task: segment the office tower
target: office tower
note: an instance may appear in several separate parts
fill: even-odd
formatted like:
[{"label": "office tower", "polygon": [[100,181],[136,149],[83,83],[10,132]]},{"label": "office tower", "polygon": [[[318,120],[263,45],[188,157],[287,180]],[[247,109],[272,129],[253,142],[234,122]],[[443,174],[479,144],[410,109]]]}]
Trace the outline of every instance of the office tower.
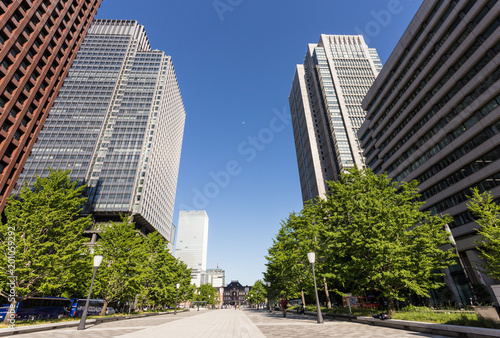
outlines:
[{"label": "office tower", "polygon": [[[63,86],[44,128],[19,180],[19,187],[25,181],[31,184],[37,175],[48,176],[48,169],[71,169],[70,177],[88,185],[89,202],[84,211],[92,214],[96,223],[119,219],[119,214],[130,214],[145,233],[156,230],[172,244],[175,231],[172,224],[172,218],[185,119],[185,113],[171,57],[160,51],[151,49],[144,27],[134,21],[96,20],[92,25]],[[93,236],[92,243],[97,239]]]},{"label": "office tower", "polygon": [[364,160],[356,133],[364,120],[365,112],[361,106],[361,102],[375,79],[382,66],[376,50],[367,46],[361,35],[323,35],[317,44],[309,44],[304,63],[297,66],[289,98],[301,187],[303,201],[311,200],[318,196],[324,197],[329,189],[326,180],[337,180],[340,173],[355,166],[364,167]]},{"label": "office tower", "polygon": [[[455,220],[449,225],[457,244],[461,259],[472,282],[489,287],[495,282],[477,270],[479,260],[476,248],[476,224],[466,205],[472,188],[476,187],[483,191],[491,191],[494,198],[500,198],[500,68],[499,64],[500,42],[500,4],[496,1],[429,1],[425,0],[416,14],[363,102],[363,107],[368,110],[366,120],[359,132],[367,164],[377,173],[387,172],[390,177],[400,181],[418,180],[422,201],[426,202],[422,209],[433,214],[450,214]],[[471,296],[467,281],[459,265],[454,265],[446,273],[447,284],[456,296],[456,301],[468,304]]]},{"label": "office tower", "polygon": [[213,287],[220,288],[225,286],[225,270],[217,268],[218,269],[208,269],[204,272],[201,273],[201,284],[209,284],[213,286]]},{"label": "office tower", "polygon": [[18,177],[34,145],[84,37],[102,0],[17,0],[5,0],[0,2],[0,165],[0,213],[3,209],[7,198],[14,188]]},{"label": "office tower", "polygon": [[208,234],[209,220],[207,213],[203,210],[193,210],[191,211],[180,211],[178,223],[175,250],[175,257],[178,258],[186,264],[188,268],[192,269],[192,280],[198,287],[201,283],[202,273],[206,271],[207,257]]}]

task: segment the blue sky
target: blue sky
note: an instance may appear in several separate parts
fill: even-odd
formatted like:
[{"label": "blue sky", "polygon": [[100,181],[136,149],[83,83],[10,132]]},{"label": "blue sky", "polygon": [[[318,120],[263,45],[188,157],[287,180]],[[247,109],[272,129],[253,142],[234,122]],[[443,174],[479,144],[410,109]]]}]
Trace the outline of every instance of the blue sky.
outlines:
[{"label": "blue sky", "polygon": [[282,220],[287,218],[290,212],[301,210],[302,204],[288,98],[296,64],[302,63],[308,43],[317,43],[321,34],[363,34],[369,46],[377,49],[384,64],[422,2],[417,0],[352,0],[348,1],[316,0],[311,1],[285,0],[206,0],[184,1],[148,0],[104,0],[96,18],[136,20],[145,26],[152,48],[162,50],[172,57],[186,111],[186,121],[177,190],[174,223],[177,224],[179,210],[205,209],[210,217],[207,268],[219,266],[226,270],[226,284],[235,279],[249,286],[262,277],[266,262],[265,257]]}]

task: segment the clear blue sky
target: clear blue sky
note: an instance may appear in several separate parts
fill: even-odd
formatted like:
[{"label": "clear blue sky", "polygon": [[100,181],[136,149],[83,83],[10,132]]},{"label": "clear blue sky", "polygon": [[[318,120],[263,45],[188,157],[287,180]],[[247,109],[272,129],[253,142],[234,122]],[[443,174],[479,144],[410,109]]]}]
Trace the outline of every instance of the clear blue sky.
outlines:
[{"label": "clear blue sky", "polygon": [[300,0],[216,0],[177,1],[155,0],[103,0],[97,18],[135,20],[145,26],[152,48],[162,50],[172,57],[187,115],[186,120],[175,207],[175,225],[180,210],[205,209],[210,217],[207,268],[215,268],[217,264],[226,271],[226,284],[235,279],[249,286],[262,277],[266,261],[265,256],[283,220],[293,211],[301,211],[302,203],[288,99],[296,64],[303,62],[308,43],[317,43],[321,34],[364,34],[369,46],[377,49],[384,64],[422,2],[418,0],[351,0],[347,1],[319,0],[308,1]]}]

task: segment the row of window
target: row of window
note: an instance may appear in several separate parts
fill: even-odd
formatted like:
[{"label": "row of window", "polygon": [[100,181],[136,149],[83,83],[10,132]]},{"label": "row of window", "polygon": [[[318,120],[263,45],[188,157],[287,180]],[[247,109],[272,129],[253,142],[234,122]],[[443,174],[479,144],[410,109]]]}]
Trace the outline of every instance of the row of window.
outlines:
[{"label": "row of window", "polygon": [[[456,117],[474,101],[478,97],[490,88],[500,77],[500,67],[499,67],[491,74],[470,93],[446,115],[437,123],[446,124]],[[399,181],[407,176],[440,150],[450,143],[454,138],[459,136],[463,132],[463,128],[467,129],[467,125],[461,125],[445,136],[445,138],[433,148],[412,164],[406,166],[398,176]],[[483,117],[490,113],[498,104],[497,99],[494,98],[488,102],[482,107],[468,120],[465,122],[475,124],[478,117]],[[398,159],[395,163],[388,168],[389,172],[395,169],[398,165],[402,164],[401,159]],[[431,138],[434,132],[432,129],[424,137],[426,140]],[[427,114],[433,116],[439,108],[437,108]]]},{"label": "row of window", "polygon": [[[376,102],[408,55],[422,35],[443,3],[443,0],[439,0],[428,16],[422,23],[418,31],[409,46],[405,50],[377,93],[373,101]],[[393,84],[391,84],[389,92],[381,99],[377,107],[371,115],[373,119],[379,112],[386,101],[397,87],[397,86],[407,73],[413,66],[414,63],[435,35],[437,31],[436,26],[441,26],[442,22],[442,18],[428,34],[413,57],[410,59],[405,68],[397,77],[397,78]],[[476,1],[477,0],[469,1],[468,5],[462,10],[463,14],[467,13]],[[385,118],[389,110],[386,109],[381,119]],[[457,1],[452,1],[450,5],[455,6]],[[371,105],[367,109],[372,110]],[[449,6],[448,11],[452,8]]]},{"label": "row of window", "polygon": [[477,188],[481,193],[486,191],[490,191],[494,188],[500,186],[500,173],[496,173],[496,174],[489,176],[479,183],[471,186],[449,197],[442,201],[427,209],[433,214],[441,213],[446,210],[458,205],[469,200],[469,198],[472,194],[472,189]]},{"label": "row of window", "polygon": [[[392,117],[382,132],[377,137],[378,140],[391,126],[391,122],[397,119],[398,117],[425,86],[438,70],[455,51],[471,32],[473,26],[474,28],[487,13],[495,1],[491,2],[472,20],[472,24],[464,29],[464,31],[444,54],[434,68],[430,71],[428,76],[412,94],[410,98],[405,101],[405,105],[401,108],[397,114]],[[500,22],[498,19],[487,27],[474,43],[448,71],[444,78],[429,92],[427,97],[434,95],[453,75],[481,45],[481,42],[488,38],[499,26]],[[427,57],[419,68],[415,71],[413,76],[408,82],[391,104],[385,111],[384,116],[388,113],[406,90],[435,54],[440,47],[458,25],[461,19],[457,18],[446,32],[439,42],[436,43],[432,52]],[[383,143],[382,147],[385,147],[394,137],[410,120],[423,105],[420,103],[418,107],[404,120],[387,140]],[[405,134],[404,139],[401,139],[395,147],[384,158],[385,161],[401,147],[414,133]],[[478,63],[481,69],[488,61],[485,58]],[[462,81],[468,81],[473,74],[469,74],[469,78],[463,76]],[[473,6],[470,2],[466,8],[466,12]],[[379,119],[377,126],[383,121]],[[451,90],[456,90],[457,86]]]}]

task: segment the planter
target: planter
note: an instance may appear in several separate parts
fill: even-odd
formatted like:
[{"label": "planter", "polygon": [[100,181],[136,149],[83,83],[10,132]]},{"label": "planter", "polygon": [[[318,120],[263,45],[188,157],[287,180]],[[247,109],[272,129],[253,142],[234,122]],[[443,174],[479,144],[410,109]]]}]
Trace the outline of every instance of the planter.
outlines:
[{"label": "planter", "polygon": [[496,322],[500,323],[500,315],[499,313],[500,307],[492,306],[474,306],[474,310],[476,314],[477,315],[487,319],[490,319]]}]

